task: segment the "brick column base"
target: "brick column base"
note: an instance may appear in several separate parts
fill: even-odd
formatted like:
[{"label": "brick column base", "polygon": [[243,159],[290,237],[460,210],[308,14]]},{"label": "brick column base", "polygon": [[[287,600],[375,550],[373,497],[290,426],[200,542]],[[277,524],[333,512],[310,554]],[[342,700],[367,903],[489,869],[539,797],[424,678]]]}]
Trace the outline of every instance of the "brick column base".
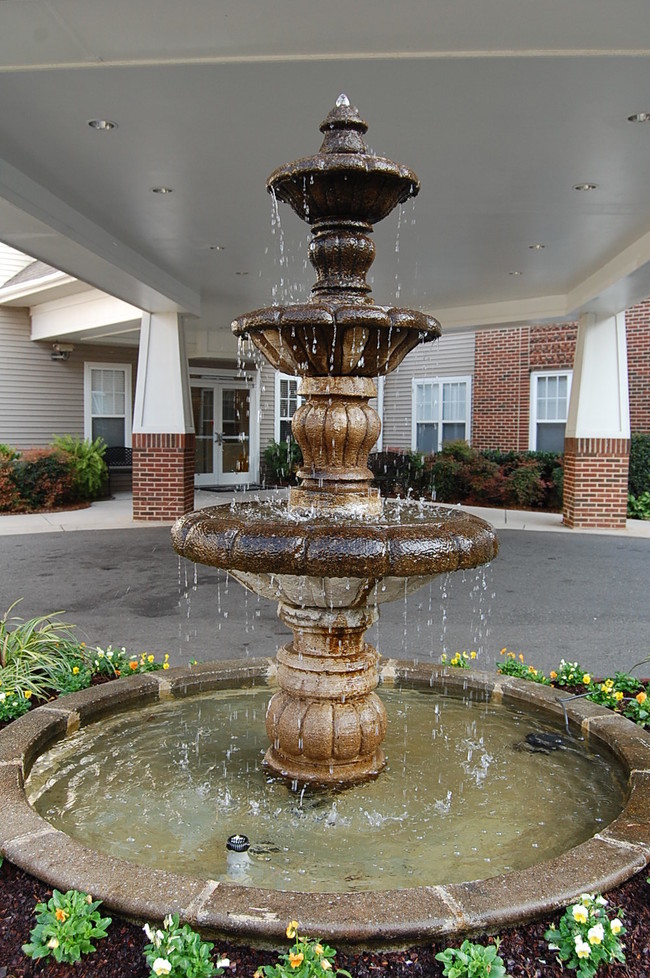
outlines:
[{"label": "brick column base", "polygon": [[194,508],[194,481],[195,435],[191,433],[173,434],[138,433],[133,435],[132,443],[133,477],[133,519],[162,522],[175,519]]},{"label": "brick column base", "polygon": [[564,457],[564,500],[563,523],[570,528],[625,528],[626,521],[628,486],[629,439],[603,438],[566,438]]}]

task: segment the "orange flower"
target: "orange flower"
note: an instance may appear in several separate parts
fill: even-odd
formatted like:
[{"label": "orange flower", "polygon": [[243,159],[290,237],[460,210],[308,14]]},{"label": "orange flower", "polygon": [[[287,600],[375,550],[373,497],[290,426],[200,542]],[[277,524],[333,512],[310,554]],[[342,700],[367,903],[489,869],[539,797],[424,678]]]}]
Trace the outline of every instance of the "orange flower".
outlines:
[{"label": "orange flower", "polygon": [[292,968],[298,968],[304,960],[304,954],[301,952],[296,953],[292,952],[289,952],[289,962]]},{"label": "orange flower", "polygon": [[555,670],[551,670],[550,674],[549,674],[551,679],[556,679],[558,675],[556,671]]},{"label": "orange flower", "polygon": [[60,922],[64,922],[69,915],[65,910],[61,908],[57,908],[55,912],[55,916],[56,920]]},{"label": "orange flower", "polygon": [[635,698],[639,704],[643,704],[646,701],[647,697],[647,693],[644,691],[642,691],[637,694]]},{"label": "orange flower", "polygon": [[286,929],[286,934],[287,938],[292,939],[296,937],[299,925],[298,921],[292,920],[288,925]]},{"label": "orange flower", "polygon": [[136,661],[131,661],[129,664],[129,668],[132,670],[137,670],[138,666],[138,662]]}]

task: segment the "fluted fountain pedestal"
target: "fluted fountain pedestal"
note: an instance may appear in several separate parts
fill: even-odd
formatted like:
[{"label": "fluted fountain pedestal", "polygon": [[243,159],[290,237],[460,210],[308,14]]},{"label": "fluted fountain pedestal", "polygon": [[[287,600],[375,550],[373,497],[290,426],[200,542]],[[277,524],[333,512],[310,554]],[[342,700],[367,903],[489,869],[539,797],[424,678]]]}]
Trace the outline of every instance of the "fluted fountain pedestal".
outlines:
[{"label": "fluted fountain pedestal", "polygon": [[379,617],[375,608],[325,610],[311,607],[301,608],[280,604],[278,615],[293,631],[293,642],[280,649],[277,656],[280,691],[274,694],[267,710],[266,727],[271,745],[265,756],[265,764],[274,771],[299,783],[339,784],[362,780],[377,775],[386,763],[381,745],[386,733],[386,713],[380,698],[373,692],[378,682],[376,649],[364,642],[365,630]]}]

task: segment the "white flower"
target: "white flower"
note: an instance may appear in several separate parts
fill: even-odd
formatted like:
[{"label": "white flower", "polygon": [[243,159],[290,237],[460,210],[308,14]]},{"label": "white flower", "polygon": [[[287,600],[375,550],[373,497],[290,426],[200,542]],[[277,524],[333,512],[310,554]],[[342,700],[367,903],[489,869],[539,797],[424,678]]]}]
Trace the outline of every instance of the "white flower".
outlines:
[{"label": "white flower", "polygon": [[612,934],[617,935],[621,932],[622,928],[622,924],[619,918],[614,918],[611,922],[610,926]]},{"label": "white flower", "polygon": [[602,896],[600,894],[597,898],[596,896],[595,903],[600,906],[604,907],[608,905],[608,901]]},{"label": "white flower", "polygon": [[173,923],[173,919],[171,915],[166,915],[163,922],[165,928],[167,928],[171,927]]},{"label": "white flower", "polygon": [[575,936],[575,947],[578,958],[586,958],[590,956],[590,949],[589,944],[584,941],[580,936]]},{"label": "white flower", "polygon": [[586,908],[592,905],[594,901],[594,895],[587,893],[583,893],[580,897],[582,903]]},{"label": "white flower", "polygon": [[154,941],[154,934],[149,924],[147,923],[142,927],[149,941],[153,943]]},{"label": "white flower", "polygon": [[226,957],[220,958],[217,960],[216,967],[219,968],[228,968],[230,965],[230,959]]},{"label": "white flower", "polygon": [[588,930],[587,937],[590,944],[595,945],[601,944],[604,938],[604,929],[602,923],[597,923]]},{"label": "white flower", "polygon": [[47,943],[47,947],[51,949],[55,949],[59,946],[59,942],[57,938],[56,937],[52,937]]},{"label": "white flower", "polygon": [[588,918],[588,914],[586,908],[582,904],[576,904],[571,907],[572,917],[579,923],[586,923]]},{"label": "white flower", "polygon": [[0,702],[4,702],[6,698],[6,694],[4,692],[0,692]]},{"label": "white flower", "polygon": [[156,976],[168,975],[172,972],[172,965],[167,959],[161,958],[156,958],[151,967]]}]

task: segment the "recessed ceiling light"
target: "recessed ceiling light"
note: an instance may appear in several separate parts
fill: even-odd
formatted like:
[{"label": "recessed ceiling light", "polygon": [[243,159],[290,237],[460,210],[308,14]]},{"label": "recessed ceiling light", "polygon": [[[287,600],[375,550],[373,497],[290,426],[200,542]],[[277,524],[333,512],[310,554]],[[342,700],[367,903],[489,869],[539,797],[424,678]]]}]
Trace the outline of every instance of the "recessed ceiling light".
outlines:
[{"label": "recessed ceiling light", "polygon": [[528,246],[530,250],[541,250],[545,249],[545,245],[541,243],[535,243]]},{"label": "recessed ceiling light", "polygon": [[246,276],[250,273],[247,271],[236,271],[235,274],[239,276]]},{"label": "recessed ceiling light", "polygon": [[521,276],[522,274],[522,272],[520,271],[512,270],[507,273],[511,276]]},{"label": "recessed ceiling light", "polygon": [[166,186],[157,186],[152,188],[152,192],[158,194],[164,195],[174,193],[173,188]]},{"label": "recessed ceiling light", "polygon": [[573,189],[580,191],[592,191],[597,189],[598,185],[594,183],[590,183],[586,182],[587,183],[581,183],[574,185]]},{"label": "recessed ceiling light", "polygon": [[226,250],[224,246],[220,245],[216,244],[218,245],[211,245],[209,246],[209,250],[214,251],[222,251]]},{"label": "recessed ceiling light", "polygon": [[105,119],[93,119],[88,122],[88,126],[97,131],[109,131],[118,128],[118,124],[113,121]]},{"label": "recessed ceiling light", "polygon": [[638,112],[631,115],[627,117],[627,121],[635,123],[641,123],[650,122],[650,112]]}]

